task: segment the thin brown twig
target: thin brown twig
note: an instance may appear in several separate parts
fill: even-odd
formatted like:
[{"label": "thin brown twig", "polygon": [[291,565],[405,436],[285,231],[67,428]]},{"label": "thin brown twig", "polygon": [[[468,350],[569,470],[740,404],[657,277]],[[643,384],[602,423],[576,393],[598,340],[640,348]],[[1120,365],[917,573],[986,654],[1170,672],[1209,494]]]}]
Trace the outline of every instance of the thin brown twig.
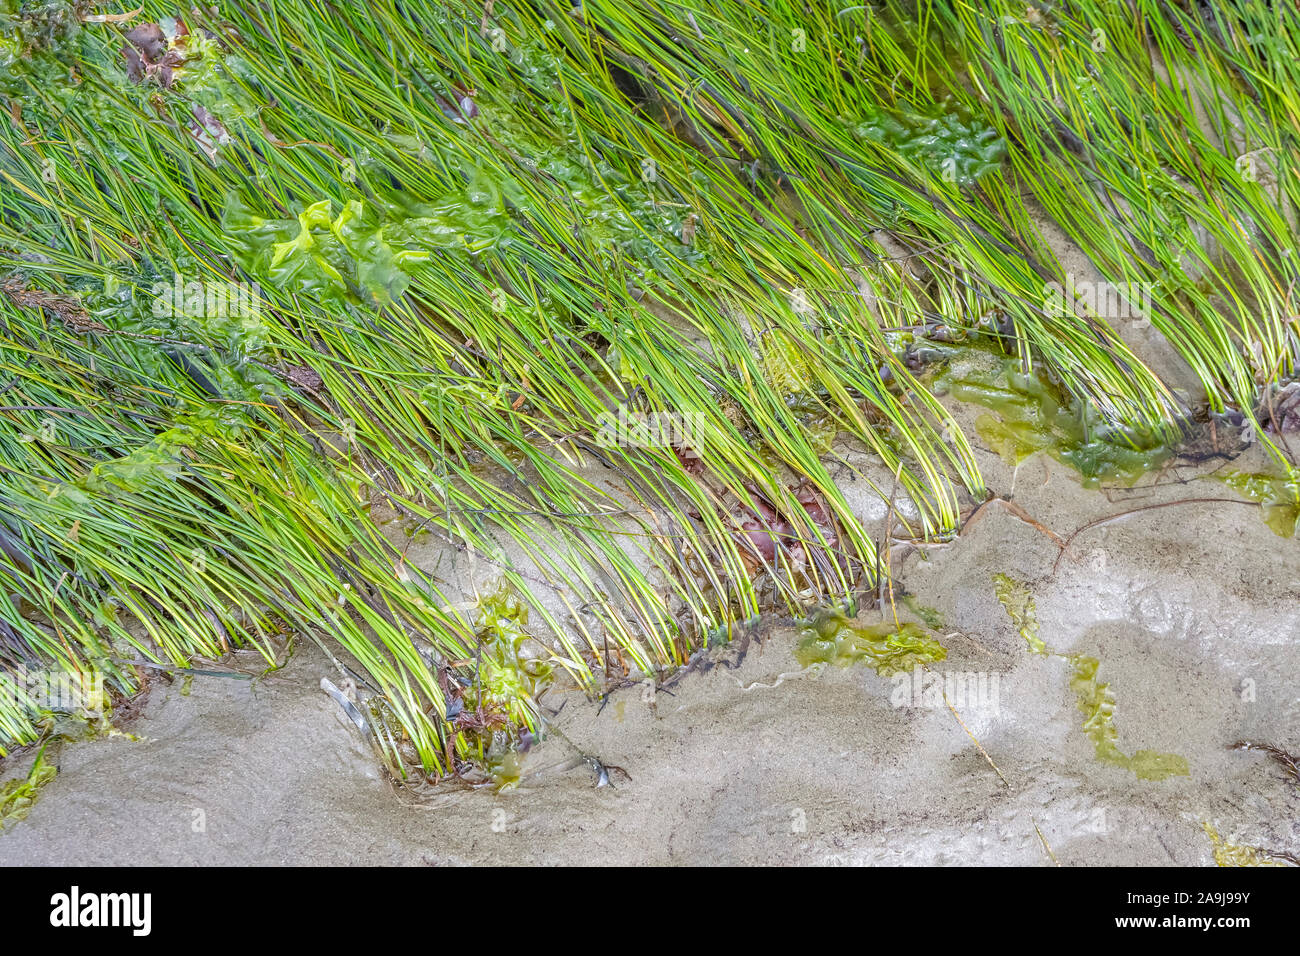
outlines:
[{"label": "thin brown twig", "polygon": [[1060,548],[1065,547],[1065,542],[1053,531],[1035,519],[1017,504],[1010,500],[998,497],[994,497],[986,500],[975,509],[963,524],[958,533],[959,537],[965,534],[976,521],[983,517],[989,507],[996,504],[1000,505],[1015,517],[1031,526],[1052,540]]},{"label": "thin brown twig", "polygon": [[1075,539],[1081,534],[1091,529],[1136,513],[1181,505],[1204,503],[1233,503],[1258,507],[1260,503],[1238,498],[1210,498],[1192,498],[1152,504],[1130,509],[1094,520],[1078,528],[1065,539],[1060,552],[1053,566],[1053,576],[1058,569],[1060,562]]}]

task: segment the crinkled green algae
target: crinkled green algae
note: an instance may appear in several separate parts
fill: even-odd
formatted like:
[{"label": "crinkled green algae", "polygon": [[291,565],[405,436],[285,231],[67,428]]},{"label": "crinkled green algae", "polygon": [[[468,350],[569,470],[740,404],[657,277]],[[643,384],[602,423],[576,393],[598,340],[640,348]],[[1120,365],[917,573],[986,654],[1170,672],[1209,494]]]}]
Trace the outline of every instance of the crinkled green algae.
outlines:
[{"label": "crinkled green algae", "polygon": [[474,659],[475,677],[464,690],[462,713],[470,717],[464,728],[483,768],[498,789],[507,790],[517,786],[521,776],[523,728],[532,726],[531,715],[535,710],[535,701],[550,682],[555,666],[545,648],[528,633],[528,607],[510,583],[502,580],[497,587],[479,598],[474,616],[475,631],[479,641],[479,648]]},{"label": "crinkled green algae", "polygon": [[1043,450],[1078,472],[1085,487],[1096,487],[1103,483],[1130,484],[1168,459],[1173,451],[1153,437],[1104,422],[1095,410],[1085,410],[1036,373],[1022,373],[1018,358],[994,357],[991,362],[976,362],[979,352],[975,350],[934,377],[935,387],[957,399],[986,407],[992,412],[976,419],[977,434],[1002,458],[1012,466]]},{"label": "crinkled green algae", "polygon": [[504,213],[499,207],[499,197],[485,198],[475,205],[466,194],[445,197],[433,203],[391,203],[385,208],[359,199],[349,200],[335,216],[331,200],[324,199],[302,209],[295,219],[266,219],[255,215],[232,199],[223,222],[240,248],[243,264],[255,275],[264,276],[275,287],[299,294],[316,294],[327,300],[350,296],[384,306],[401,296],[411,284],[410,270],[429,261],[435,251],[477,252],[496,243],[504,229]]},{"label": "crinkled green algae", "polygon": [[773,331],[762,339],[761,352],[765,372],[771,385],[783,395],[798,395],[811,391],[816,381],[813,369],[808,359],[789,335],[779,329]]},{"label": "crinkled green algae", "polygon": [[1216,866],[1223,867],[1286,866],[1285,862],[1273,858],[1264,851],[1254,847],[1225,842],[1214,827],[1208,821],[1203,821],[1202,826],[1213,845],[1213,854]]},{"label": "crinkled green algae", "polygon": [[910,623],[898,625],[887,622],[864,626],[855,625],[839,610],[824,610],[816,613],[802,626],[795,656],[805,668],[815,663],[828,663],[844,667],[859,663],[869,664],[879,675],[887,676],[912,670],[915,666],[937,662],[946,658],[947,651],[920,626]]},{"label": "crinkled green algae", "polygon": [[1225,484],[1240,494],[1260,504],[1264,521],[1274,533],[1284,538],[1293,538],[1300,527],[1300,472],[1287,477],[1264,474],[1234,471],[1222,477]]},{"label": "crinkled green algae", "polygon": [[525,703],[535,698],[549,681],[554,669],[552,664],[530,652],[538,646],[527,632],[528,608],[509,584],[502,583],[495,591],[479,599],[476,629],[481,645],[477,679],[466,697],[475,708],[491,713],[502,713],[521,724],[526,723],[528,712]]},{"label": "crinkled green algae", "polygon": [[43,787],[57,776],[57,767],[45,762],[45,748],[43,745],[27,776],[21,779],[13,780],[0,787],[0,831],[7,823],[19,821],[26,817]]},{"label": "crinkled green algae", "polygon": [[937,170],[945,181],[969,187],[998,171],[1007,152],[1005,141],[990,124],[951,111],[951,104],[931,104],[922,112],[898,111],[894,114],[882,110],[855,125],[851,131],[860,139],[895,152],[921,167]]},{"label": "crinkled green algae", "polygon": [[1048,654],[1046,645],[1038,635],[1038,623],[1036,617],[1036,608],[1032,595],[1026,586],[1004,574],[994,574],[993,579],[998,600],[1017,628],[1018,632],[1026,641],[1031,651],[1036,654]]}]

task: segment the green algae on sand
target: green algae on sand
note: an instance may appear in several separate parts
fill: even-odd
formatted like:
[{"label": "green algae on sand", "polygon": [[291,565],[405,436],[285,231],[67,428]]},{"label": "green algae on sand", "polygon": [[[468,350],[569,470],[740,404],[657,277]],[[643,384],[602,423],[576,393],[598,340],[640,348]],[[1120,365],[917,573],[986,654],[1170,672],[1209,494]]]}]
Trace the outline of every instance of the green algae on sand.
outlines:
[{"label": "green algae on sand", "polygon": [[1038,635],[1038,626],[1035,603],[1028,587],[1005,574],[999,573],[993,577],[997,598],[1016,627],[1018,632],[1025,640],[1031,652],[1037,654],[1048,654],[1046,645]]},{"label": "green algae on sand", "polygon": [[915,666],[937,662],[946,659],[947,651],[920,626],[912,623],[894,624],[890,622],[862,626],[852,623],[842,612],[835,610],[822,610],[810,617],[802,627],[795,655],[802,666],[807,667],[817,663],[829,663],[844,667],[857,663],[866,663],[883,677],[912,670]]},{"label": "green algae on sand", "polygon": [[10,781],[0,787],[0,831],[9,823],[19,821],[26,817],[38,797],[40,792],[57,774],[57,767],[45,762],[45,747],[43,746],[26,777]]},{"label": "green algae on sand", "polygon": [[1260,504],[1264,521],[1273,532],[1282,538],[1293,538],[1300,527],[1300,471],[1287,477],[1266,474],[1234,471],[1223,476],[1222,481],[1238,493]]},{"label": "green algae on sand", "polygon": [[1115,701],[1108,684],[1097,681],[1097,674],[1100,664],[1099,659],[1083,655],[1073,655],[1067,658],[1071,665],[1070,685],[1076,696],[1077,706],[1084,716],[1083,730],[1094,743],[1098,760],[1128,769],[1142,780],[1161,780],[1171,776],[1190,776],[1188,761],[1180,755],[1143,749],[1130,756],[1120,751],[1117,745],[1118,732],[1113,721]]},{"label": "green algae on sand", "polygon": [[1113,721],[1115,699],[1107,684],[1097,681],[1100,660],[1082,654],[1066,655],[1051,651],[1039,636],[1035,602],[1028,586],[1000,573],[993,576],[997,598],[1032,652],[1039,655],[1060,657],[1068,662],[1071,668],[1070,685],[1076,696],[1077,707],[1084,716],[1083,731],[1094,742],[1097,760],[1128,769],[1142,780],[1161,780],[1171,776],[1189,776],[1188,761],[1180,755],[1143,749],[1130,756],[1120,751],[1117,745],[1118,732]]},{"label": "green algae on sand", "polygon": [[1255,847],[1229,843],[1223,840],[1215,828],[1207,821],[1203,821],[1202,826],[1213,845],[1213,854],[1216,865],[1220,867],[1252,867],[1261,866],[1278,867],[1287,865],[1284,861],[1274,858],[1265,851]]},{"label": "green algae on sand", "polygon": [[945,391],[958,400],[982,406],[992,412],[976,418],[976,431],[992,450],[1010,464],[1017,465],[1036,452],[1045,451],[1077,471],[1084,487],[1094,488],[1106,482],[1129,486],[1144,474],[1158,467],[1172,455],[1172,449],[1152,437],[1104,421],[1095,409],[1083,408],[1038,374],[1022,372],[1018,358],[997,356],[979,349],[969,349],[960,362],[955,360],[934,378],[936,391]]}]

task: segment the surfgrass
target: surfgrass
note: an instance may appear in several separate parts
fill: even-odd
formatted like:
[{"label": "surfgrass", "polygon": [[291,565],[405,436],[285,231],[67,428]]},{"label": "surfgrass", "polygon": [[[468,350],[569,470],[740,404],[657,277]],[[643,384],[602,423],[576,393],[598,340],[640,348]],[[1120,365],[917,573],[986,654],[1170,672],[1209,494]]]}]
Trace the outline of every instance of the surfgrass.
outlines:
[{"label": "surfgrass", "polygon": [[[671,669],[762,618],[871,602],[880,582],[879,541],[842,492],[845,474],[910,503],[908,537],[944,538],[985,494],[970,442],[926,384],[926,340],[983,342],[1051,378],[1098,428],[1175,444],[1190,414],[1235,411],[1284,468],[1293,463],[1269,401],[1296,373],[1295,171],[1297,14],[1288,4],[1067,3],[661,3],[235,3],[205,13],[0,0],[5,118],[0,125],[0,660],[11,692],[0,696],[0,740],[36,741],[52,709],[17,678],[35,672],[102,675],[111,700],[136,693],[147,670],[253,646],[274,667],[289,636],[317,640],[359,684],[355,696],[393,773],[467,774],[541,726],[540,696],[559,674],[594,692]],[[1079,291],[1048,231],[1073,241],[1102,282],[1139,293],[1141,314],[1109,315],[1106,299],[1060,308],[1051,293]],[[1185,362],[1200,392],[1172,387],[1146,360],[1134,318]]]}]

